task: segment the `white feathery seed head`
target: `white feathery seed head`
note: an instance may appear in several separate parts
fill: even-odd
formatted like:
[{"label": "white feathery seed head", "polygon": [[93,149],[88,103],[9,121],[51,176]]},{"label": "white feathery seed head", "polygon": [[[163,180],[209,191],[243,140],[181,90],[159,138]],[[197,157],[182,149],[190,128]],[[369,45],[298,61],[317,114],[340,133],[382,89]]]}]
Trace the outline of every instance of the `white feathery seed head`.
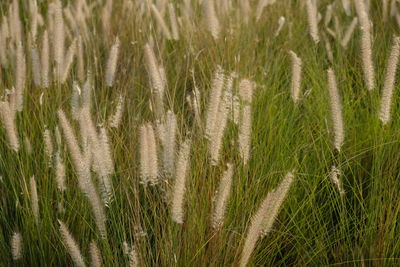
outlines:
[{"label": "white feathery seed head", "polygon": [[241,114],[241,118],[239,126],[239,138],[238,136],[239,149],[240,155],[245,165],[248,161],[250,157],[251,132],[251,127],[252,121],[251,114],[252,116],[251,107],[248,103],[242,107]]},{"label": "white feathery seed head", "polygon": [[210,32],[212,36],[215,40],[218,39],[221,29],[221,27],[216,14],[215,4],[215,0],[204,0],[203,3],[204,7],[205,25],[206,27]]},{"label": "white feathery seed head", "polygon": [[55,166],[56,170],[55,169],[56,175],[56,181],[58,190],[62,193],[66,190],[66,184],[65,180],[66,176],[65,166],[62,159],[60,155],[60,154],[59,150],[56,154]]},{"label": "white feathery seed head", "polygon": [[295,52],[291,51],[289,51],[290,56],[291,54],[292,66],[292,76],[291,91],[291,95],[294,102],[295,104],[299,100],[301,84],[302,61]]},{"label": "white feathery seed head", "polygon": [[374,65],[372,59],[372,46],[371,41],[372,43],[370,31],[365,30],[363,27],[361,37],[361,50],[363,69],[364,73],[364,77],[367,87],[369,91],[373,90],[375,85],[375,80]]},{"label": "white feathery seed head", "polygon": [[251,110],[251,106],[253,91],[253,85],[254,83],[244,78],[239,85],[239,95],[243,103],[241,110],[240,122],[239,127],[239,135],[238,139],[239,147],[239,151],[244,163],[246,165],[250,157],[251,130],[251,125],[252,121],[251,117],[252,113]]},{"label": "white feathery seed head", "polygon": [[91,267],[100,267],[102,266],[102,262],[101,253],[98,247],[96,242],[93,239],[90,243],[90,251]]},{"label": "white feathery seed head", "polygon": [[122,244],[123,253],[126,255],[129,255],[130,249],[130,247],[126,240],[124,240]]},{"label": "white feathery seed head", "polygon": [[39,219],[39,208],[38,197],[36,181],[33,175],[30,179],[30,197],[32,212],[34,216],[36,223],[38,223]]},{"label": "white feathery seed head", "polygon": [[151,185],[154,185],[158,183],[158,174],[159,176],[158,162],[157,145],[154,132],[153,127],[149,122],[146,127],[147,127],[147,135],[148,155],[149,176],[149,181]]},{"label": "white feathery seed head", "polygon": [[327,72],[328,76],[328,85],[330,101],[330,105],[332,121],[334,133],[334,147],[340,152],[344,139],[344,131],[342,111],[342,106],[340,97],[339,92],[337,87],[336,78],[333,70],[329,68]]},{"label": "white feathery seed head", "polygon": [[99,230],[99,233],[102,238],[105,238],[106,234],[106,229],[105,222],[106,218],[103,207],[99,196],[97,192],[91,177],[90,168],[90,156],[91,154],[90,147],[87,148],[90,150],[83,154],[80,149],[76,137],[70,124],[63,111],[60,109],[57,113],[59,121],[63,131],[70,154],[72,158],[72,161],[78,177],[78,184],[83,193],[85,194],[91,205],[95,219],[96,224]]},{"label": "white feathery seed head", "polygon": [[32,40],[36,41],[38,21],[38,17],[39,17],[37,4],[36,0],[31,0],[33,1],[29,1],[29,8],[31,20],[31,28],[30,32],[32,37]]},{"label": "white feathery seed head", "polygon": [[22,28],[19,9],[19,1],[15,0],[14,0],[11,6],[10,5],[12,13],[11,11],[9,14],[10,17],[11,15],[11,20],[9,24],[10,25],[10,29],[11,37],[15,44],[17,44],[22,41]]},{"label": "white feathery seed head", "polygon": [[153,50],[149,44],[146,44],[144,47],[145,57],[147,70],[149,74],[150,78],[150,82],[152,90],[155,100],[156,113],[159,119],[161,118],[163,113],[163,100],[165,88],[164,82],[159,70],[159,66],[155,56]]},{"label": "white feathery seed head", "polygon": [[31,59],[32,73],[34,84],[37,86],[41,86],[41,68],[39,54],[36,46],[35,46],[31,48]]},{"label": "white feathery seed head", "polygon": [[81,106],[82,108],[86,108],[89,110],[91,109],[92,95],[93,87],[93,83],[92,76],[90,72],[87,73],[87,78],[85,83],[83,86],[81,94]]},{"label": "white feathery seed head", "polygon": [[23,110],[24,98],[24,94],[26,78],[26,63],[25,56],[23,48],[21,41],[17,46],[16,59],[15,81],[15,107],[17,111],[21,111]]},{"label": "white feathery seed head", "polygon": [[42,40],[41,59],[41,86],[46,89],[49,85],[49,44],[48,33],[46,29],[43,34]]},{"label": "white feathery seed head", "polygon": [[71,126],[64,112],[60,109],[57,113],[61,128],[62,128],[66,142],[67,146],[68,146],[73,163],[74,166],[77,171],[83,168],[84,168],[84,163],[83,156],[79,147],[78,142]]},{"label": "white feathery seed head", "polygon": [[85,73],[84,54],[84,50],[82,38],[81,36],[78,36],[77,51],[77,71],[78,79],[82,84],[84,81],[85,77]]},{"label": "white feathery seed head", "polygon": [[14,261],[22,259],[23,251],[23,247],[22,236],[20,232],[14,232],[11,238],[10,247],[11,245],[11,251],[12,257]]},{"label": "white feathery seed head", "polygon": [[360,26],[365,28],[365,29],[369,31],[370,29],[371,23],[369,20],[369,16],[365,1],[362,1],[354,0],[354,6],[357,13],[358,19],[359,17]]},{"label": "white feathery seed head", "polygon": [[103,156],[103,160],[105,167],[107,175],[110,175],[114,173],[114,163],[108,135],[106,130],[104,127],[100,127],[99,136],[99,140],[101,148],[102,146]]},{"label": "white feathery seed head", "polygon": [[358,16],[358,20],[360,24],[361,34],[361,47],[362,67],[364,75],[364,79],[366,84],[369,91],[373,90],[375,86],[375,80],[374,65],[372,59],[372,51],[371,24],[364,1],[355,0],[354,2]]},{"label": "white feathery seed head", "polygon": [[270,209],[268,213],[265,214],[265,217],[263,223],[263,229],[261,233],[262,237],[266,236],[271,230],[274,222],[275,222],[276,218],[279,213],[281,206],[283,202],[286,197],[294,178],[293,172],[289,172],[281,183],[272,193],[271,203],[269,206]]},{"label": "white feathery seed head", "polygon": [[221,101],[222,91],[223,93],[224,79],[224,73],[223,69],[219,66],[218,65],[212,81],[210,94],[206,120],[206,127],[205,132],[206,138],[210,139],[213,133],[216,122],[218,112],[218,108]]},{"label": "white feathery seed head", "polygon": [[184,214],[184,200],[186,189],[186,181],[190,166],[190,152],[191,140],[187,138],[181,145],[179,152],[176,166],[175,177],[174,183],[172,191],[172,220],[179,224],[183,224]]},{"label": "white feathery seed head", "polygon": [[114,82],[116,69],[117,65],[118,57],[120,42],[118,37],[116,37],[115,41],[112,47],[111,47],[107,63],[105,76],[105,80],[106,86],[110,87],[113,86]]},{"label": "white feathery seed head", "polygon": [[285,178],[278,187],[267,195],[267,196],[261,204],[255,215],[251,218],[250,225],[248,229],[243,248],[239,266],[244,267],[246,266],[255,247],[256,243],[262,234],[269,232],[283,202],[286,196],[293,181],[293,173],[288,173]]},{"label": "white feathery seed head", "polygon": [[228,162],[226,171],[224,172],[221,180],[220,180],[218,189],[216,193],[214,211],[213,209],[212,223],[212,227],[215,229],[219,229],[223,224],[228,201],[231,190],[233,171],[233,166],[230,162],[229,164]]},{"label": "white feathery seed head", "polygon": [[64,63],[65,36],[64,19],[63,20],[62,4],[60,0],[56,0],[54,3],[54,18],[53,47],[54,59],[56,63],[58,79],[59,79],[62,74]]},{"label": "white feathery seed head", "polygon": [[166,71],[163,65],[159,65],[159,67],[158,67],[162,83],[163,83],[163,86],[164,88],[167,87],[167,82]]},{"label": "white feathery seed head", "polygon": [[215,123],[210,139],[210,149],[211,164],[216,165],[218,164],[221,152],[225,130],[227,125],[230,106],[231,105],[232,93],[233,77],[231,74],[226,81],[226,88],[223,94],[223,96],[219,104],[218,110]]},{"label": "white feathery seed head", "polygon": [[306,5],[308,20],[309,29],[309,33],[314,43],[318,43],[320,40],[318,29],[318,20],[317,15],[318,17],[318,12],[316,4],[316,1],[310,0],[306,0]]},{"label": "white feathery seed head", "polygon": [[74,238],[71,234],[66,226],[62,221],[58,220],[58,221],[60,225],[60,231],[62,239],[62,240],[68,251],[72,259],[76,266],[82,267],[86,266],[85,262],[80,249],[77,243]]},{"label": "white feathery seed head", "polygon": [[87,134],[88,141],[88,145],[91,152],[92,160],[92,166],[93,170],[97,173],[99,177],[102,200],[106,206],[111,201],[112,195],[112,185],[107,168],[106,157],[107,152],[104,149],[100,140],[99,136],[88,109],[84,108],[81,111],[80,120],[79,120],[82,130],[84,127]]},{"label": "white feathery seed head", "polygon": [[244,79],[240,81],[239,88],[239,95],[244,102],[250,103],[252,102],[253,90],[253,82],[249,81],[251,80]]},{"label": "white feathery seed head", "polygon": [[123,95],[119,95],[118,100],[117,107],[116,105],[115,111],[113,115],[110,119],[110,127],[113,128],[118,128],[121,122],[124,108],[125,99]]},{"label": "white feathery seed head", "polygon": [[390,55],[388,60],[384,82],[383,90],[382,94],[379,117],[383,124],[387,124],[390,120],[391,116],[390,112],[392,103],[393,92],[397,69],[399,59],[400,47],[400,37],[397,36],[393,38],[393,43]]},{"label": "white feathery seed head", "polygon": [[129,267],[137,267],[139,266],[139,262],[137,252],[134,248],[132,248],[129,253]]},{"label": "white feathery seed head", "polygon": [[240,114],[240,100],[238,96],[236,95],[234,95],[232,101],[232,114],[233,122],[237,125],[239,124]]},{"label": "white feathery seed head", "polygon": [[50,129],[45,129],[43,133],[44,147],[44,151],[48,159],[50,160],[52,159],[54,150],[53,143],[51,135],[51,132],[48,130]]},{"label": "white feathery seed head", "polygon": [[140,131],[139,129],[140,137],[140,169],[141,183],[146,185],[148,183],[149,171],[150,166],[149,165],[149,156],[147,134],[147,128],[145,124],[140,126]]},{"label": "white feathery seed head", "polygon": [[10,145],[11,149],[12,149],[16,152],[18,152],[20,146],[19,141],[19,140],[16,128],[15,117],[15,110],[12,109],[9,102],[5,102],[1,101],[0,104],[0,116],[2,120]]},{"label": "white feathery seed head", "polygon": [[158,138],[163,146],[165,145],[166,139],[166,121],[162,121],[158,120],[155,123],[156,133]]}]

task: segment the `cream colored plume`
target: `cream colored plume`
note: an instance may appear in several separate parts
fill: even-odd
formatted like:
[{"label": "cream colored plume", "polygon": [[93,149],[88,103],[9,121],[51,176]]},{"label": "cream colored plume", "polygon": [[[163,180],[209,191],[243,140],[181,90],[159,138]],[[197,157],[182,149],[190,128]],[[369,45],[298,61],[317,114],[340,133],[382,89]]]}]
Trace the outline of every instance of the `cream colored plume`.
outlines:
[{"label": "cream colored plume", "polygon": [[328,76],[328,84],[330,103],[331,114],[334,133],[334,146],[340,153],[344,138],[344,130],[342,110],[342,106],[339,92],[337,86],[336,82],[336,78],[333,70],[329,68],[327,72]]},{"label": "cream colored plume", "polygon": [[372,24],[369,18],[366,7],[364,1],[354,0],[354,2],[358,16],[358,20],[360,24],[361,34],[361,50],[362,66],[364,75],[364,79],[366,84],[369,91],[373,90],[375,86],[375,78],[374,65],[372,59],[372,40],[371,33],[372,35],[371,26]]},{"label": "cream colored plume", "polygon": [[159,71],[159,66],[155,56],[153,50],[149,44],[144,45],[145,56],[147,69],[150,77],[150,82],[155,103],[156,114],[158,118],[161,118],[164,112],[163,100],[164,96],[165,86],[161,75]]},{"label": "cream colored plume", "polygon": [[58,221],[60,225],[60,231],[62,239],[62,240],[68,251],[72,259],[76,266],[82,267],[86,266],[85,262],[79,247],[73,236],[71,234],[66,226],[62,221],[58,220]]},{"label": "cream colored plume", "polygon": [[32,75],[34,83],[37,86],[41,86],[41,66],[38,49],[37,48],[36,46],[35,46],[31,48],[31,59]]},{"label": "cream colored plume", "polygon": [[383,124],[387,124],[391,118],[391,109],[393,93],[396,75],[399,58],[400,48],[400,37],[396,36],[393,41],[392,49],[388,60],[384,82],[382,96],[381,100],[379,117]]},{"label": "cream colored plume", "polygon": [[253,90],[253,83],[250,81],[245,79],[240,82],[239,87],[239,94],[241,99],[243,103],[241,110],[241,118],[239,126],[239,135],[238,139],[240,156],[243,160],[244,164],[246,164],[250,157],[251,135],[251,126],[252,122],[251,115],[252,115],[251,110],[251,106]]},{"label": "cream colored plume", "polygon": [[53,43],[53,47],[54,59],[56,63],[56,67],[58,79],[60,81],[63,70],[64,64],[65,37],[64,18],[63,20],[62,5],[60,1],[61,0],[57,0],[55,1],[54,10],[54,22]]},{"label": "cream colored plume", "polygon": [[107,63],[105,75],[105,82],[106,86],[110,87],[113,86],[114,82],[116,69],[117,65],[118,57],[120,42],[118,37],[117,37],[112,47],[111,47]]},{"label": "cream colored plume", "polygon": [[14,261],[22,259],[23,251],[23,246],[22,237],[21,233],[17,232],[14,232],[11,238],[10,247],[11,245],[11,251],[12,257]]},{"label": "cream colored plume", "polygon": [[43,34],[42,41],[41,60],[41,85],[43,88],[47,88],[49,85],[49,46],[48,33],[46,29]]},{"label": "cream colored plume", "polygon": [[154,185],[158,183],[158,163],[157,146],[153,128],[151,123],[146,123],[140,127],[140,163],[141,183],[146,185],[150,182],[150,185]]},{"label": "cream colored plume", "polygon": [[295,52],[291,51],[289,51],[290,56],[291,54],[292,64],[292,76],[291,91],[291,95],[294,102],[295,104],[299,100],[301,84],[302,61]]},{"label": "cream colored plume", "polygon": [[66,175],[65,166],[62,159],[60,155],[60,154],[59,150],[56,154],[55,164],[56,172],[56,181],[58,190],[63,193],[66,189],[66,180],[65,182]]},{"label": "cream colored plume", "polygon": [[91,205],[95,219],[96,224],[98,228],[101,237],[105,238],[106,234],[106,230],[105,221],[106,219],[104,210],[97,192],[91,177],[89,156],[91,155],[91,152],[87,153],[82,153],[77,141],[76,137],[70,124],[63,111],[59,110],[57,113],[59,121],[65,137],[66,141],[72,160],[74,167],[78,177],[78,184],[83,193],[85,194]]},{"label": "cream colored plume", "polygon": [[218,39],[221,29],[221,27],[218,19],[216,13],[215,5],[215,1],[213,0],[204,0],[203,3],[204,8],[205,24],[206,29],[210,32],[212,36],[215,40]]},{"label": "cream colored plume", "polygon": [[228,120],[228,116],[232,98],[233,75],[230,75],[226,80],[225,84],[225,88],[222,99],[219,101],[218,110],[211,135],[210,142],[210,146],[209,151],[210,149],[211,165],[217,165],[219,161],[221,149],[222,149],[223,139]]},{"label": "cream colored plume", "polygon": [[25,56],[23,48],[22,43],[19,43],[17,47],[16,56],[16,61],[15,82],[15,96],[15,100],[14,105],[15,103],[15,108],[18,112],[23,110],[24,102],[25,85],[26,79],[26,63]]},{"label": "cream colored plume", "polygon": [[12,149],[16,152],[18,152],[20,146],[19,141],[15,120],[15,110],[11,107],[9,102],[5,102],[1,101],[0,104],[0,114],[3,124],[4,128],[5,128],[8,140],[10,144],[11,149]]},{"label": "cream colored plume", "polygon": [[208,107],[207,111],[206,122],[206,128],[205,130],[206,138],[210,139],[212,136],[216,122],[218,114],[218,109],[221,101],[221,97],[223,92],[224,80],[224,74],[222,68],[218,65],[217,68],[215,72],[214,77],[212,81],[210,94]]},{"label": "cream colored plume", "polygon": [[222,227],[224,220],[225,215],[227,206],[227,204],[231,191],[232,180],[233,172],[233,166],[231,163],[227,163],[227,168],[223,175],[221,180],[220,180],[218,189],[216,193],[214,211],[213,209],[212,222],[212,226],[214,229],[218,229]]},{"label": "cream colored plume", "polygon": [[102,266],[102,262],[101,253],[98,247],[96,242],[93,239],[90,243],[90,249],[91,267],[100,267]]},{"label": "cream colored plume", "polygon": [[121,122],[124,108],[125,99],[121,94],[118,98],[118,102],[114,113],[110,119],[110,127],[113,128],[118,128]]},{"label": "cream colored plume", "polygon": [[318,29],[318,14],[317,5],[315,0],[306,0],[306,4],[308,20],[309,29],[309,33],[314,43],[318,43],[320,40]]},{"label": "cream colored plume", "polygon": [[39,208],[38,195],[36,181],[33,175],[30,179],[30,197],[32,212],[34,216],[36,222],[38,225],[39,219]]},{"label": "cream colored plume", "polygon": [[270,232],[272,226],[276,218],[279,213],[280,208],[283,202],[286,197],[291,185],[293,181],[293,173],[288,173],[285,178],[278,187],[267,195],[267,196],[261,204],[255,215],[251,218],[250,225],[248,229],[243,248],[242,253],[240,260],[240,267],[245,267],[247,264],[259,238],[264,234]]},{"label": "cream colored plume", "polygon": [[189,172],[190,166],[190,152],[191,140],[187,139],[181,145],[178,156],[175,174],[175,178],[173,187],[172,192],[172,220],[179,224],[183,224],[184,216],[184,201],[186,189],[186,180]]}]

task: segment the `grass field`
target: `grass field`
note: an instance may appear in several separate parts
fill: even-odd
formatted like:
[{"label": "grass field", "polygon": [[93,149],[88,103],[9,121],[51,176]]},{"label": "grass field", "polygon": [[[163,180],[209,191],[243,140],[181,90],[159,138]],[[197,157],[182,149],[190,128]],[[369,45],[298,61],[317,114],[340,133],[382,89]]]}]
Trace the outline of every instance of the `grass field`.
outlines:
[{"label": "grass field", "polygon": [[400,264],[400,227],[398,222],[400,209],[400,113],[397,66],[400,49],[400,2],[392,0],[96,0],[51,1],[47,0],[12,0],[0,2],[0,266],[350,266],[396,266]]}]

